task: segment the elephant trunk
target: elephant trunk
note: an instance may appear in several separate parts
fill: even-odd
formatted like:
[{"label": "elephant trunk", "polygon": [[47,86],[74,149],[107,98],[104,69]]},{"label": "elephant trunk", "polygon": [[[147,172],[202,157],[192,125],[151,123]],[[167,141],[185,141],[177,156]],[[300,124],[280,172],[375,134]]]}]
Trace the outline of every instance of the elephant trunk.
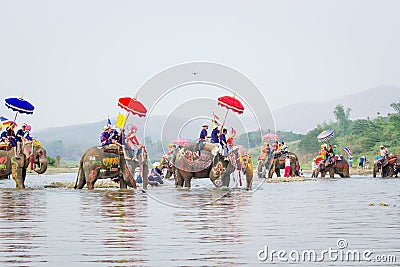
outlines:
[{"label": "elephant trunk", "polygon": [[43,174],[47,169],[48,163],[47,164],[47,159],[45,158],[40,158],[39,162],[40,166],[40,168],[36,169],[34,169],[35,172],[39,174]]}]

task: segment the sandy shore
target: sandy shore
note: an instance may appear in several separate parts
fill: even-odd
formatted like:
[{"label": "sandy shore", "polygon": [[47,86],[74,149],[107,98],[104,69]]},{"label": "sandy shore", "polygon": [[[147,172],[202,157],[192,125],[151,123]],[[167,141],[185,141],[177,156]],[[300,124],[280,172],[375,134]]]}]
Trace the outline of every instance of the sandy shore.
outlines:
[{"label": "sandy shore", "polygon": [[[44,174],[50,174],[67,173],[77,173],[78,171],[78,167],[63,167],[57,168],[49,167]],[[35,174],[37,173],[32,170],[28,169],[27,172],[29,174]]]},{"label": "sandy shore", "polygon": [[[107,180],[103,181],[97,181],[95,184],[95,188],[119,188],[119,184],[114,182],[110,180]],[[53,182],[49,185],[46,185],[45,188],[74,188],[75,184],[75,182]]]}]

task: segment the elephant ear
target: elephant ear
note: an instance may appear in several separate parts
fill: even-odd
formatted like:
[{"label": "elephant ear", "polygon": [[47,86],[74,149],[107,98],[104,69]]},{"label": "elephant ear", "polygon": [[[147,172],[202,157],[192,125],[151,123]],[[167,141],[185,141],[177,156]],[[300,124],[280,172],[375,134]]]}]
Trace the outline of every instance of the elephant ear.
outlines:
[{"label": "elephant ear", "polygon": [[212,148],[211,153],[214,157],[215,156],[219,153],[219,147],[218,146],[214,146],[216,147]]}]

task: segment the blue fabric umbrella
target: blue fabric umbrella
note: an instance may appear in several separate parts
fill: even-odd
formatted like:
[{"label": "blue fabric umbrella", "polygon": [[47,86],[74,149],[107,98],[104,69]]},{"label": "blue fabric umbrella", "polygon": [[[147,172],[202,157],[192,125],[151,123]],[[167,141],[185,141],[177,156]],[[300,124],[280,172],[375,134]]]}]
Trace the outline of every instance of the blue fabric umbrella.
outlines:
[{"label": "blue fabric umbrella", "polygon": [[22,98],[9,98],[5,99],[5,105],[12,110],[22,114],[33,114],[34,108],[34,106],[26,100]]},{"label": "blue fabric umbrella", "polygon": [[326,130],[322,132],[317,136],[317,138],[319,142],[323,142],[328,140],[332,138],[334,135],[334,131],[332,130]]},{"label": "blue fabric umbrella", "polygon": [[13,123],[13,128],[17,126],[16,125],[15,123],[18,113],[25,114],[33,114],[34,109],[35,109],[33,105],[29,102],[21,97],[22,98],[18,98],[14,97],[13,98],[9,98],[5,99],[5,105],[9,108],[16,112]]}]

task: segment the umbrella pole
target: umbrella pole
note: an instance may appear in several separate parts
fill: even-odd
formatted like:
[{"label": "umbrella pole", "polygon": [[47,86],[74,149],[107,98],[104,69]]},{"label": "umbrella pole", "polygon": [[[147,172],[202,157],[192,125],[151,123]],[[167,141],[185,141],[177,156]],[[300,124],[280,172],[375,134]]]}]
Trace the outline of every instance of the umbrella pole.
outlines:
[{"label": "umbrella pole", "polygon": [[16,112],[12,126],[12,129],[14,129],[14,126],[17,118],[18,112]]},{"label": "umbrella pole", "polygon": [[224,118],[223,122],[221,126],[221,131],[219,132],[222,132],[223,128],[225,124],[225,123],[229,110],[227,110],[227,111]]}]

